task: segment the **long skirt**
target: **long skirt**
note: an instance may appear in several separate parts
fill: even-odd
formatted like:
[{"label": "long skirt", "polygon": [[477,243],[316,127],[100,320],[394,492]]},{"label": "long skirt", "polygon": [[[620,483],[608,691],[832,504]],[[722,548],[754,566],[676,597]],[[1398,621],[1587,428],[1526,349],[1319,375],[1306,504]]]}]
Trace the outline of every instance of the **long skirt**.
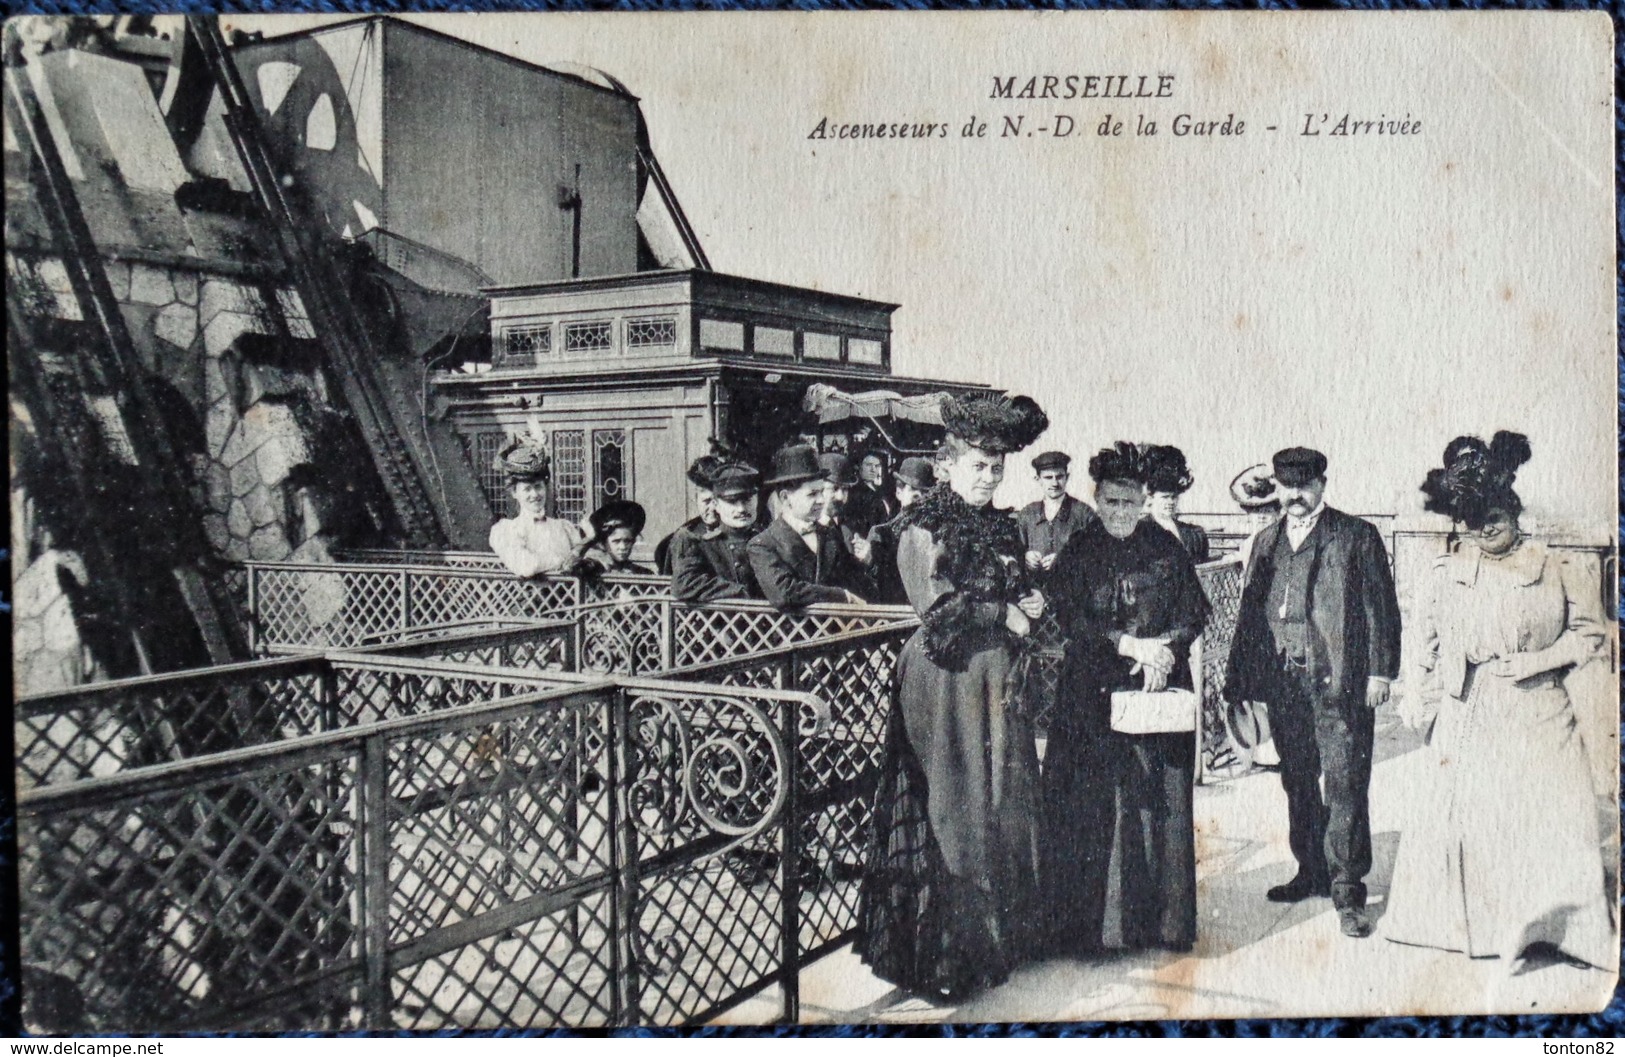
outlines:
[{"label": "long skirt", "polygon": [[1011,713],[1004,696],[1012,657],[1002,646],[973,654],[964,672],[950,672],[929,661],[917,633],[900,655],[897,703],[889,721],[885,760],[876,795],[870,850],[861,892],[859,954],[878,976],[932,1000],[956,1000],[1002,982],[1033,951],[1038,857],[1036,749],[1030,722]]},{"label": "long skirt", "polygon": [[1612,969],[1618,956],[1590,772],[1568,695],[1555,673],[1517,683],[1477,670],[1470,676],[1464,699],[1444,698],[1429,741],[1425,783],[1414,802],[1412,819],[1403,832],[1381,931],[1389,940],[1512,960],[1532,944],[1546,943],[1589,965]]},{"label": "long skirt", "polygon": [[1193,809],[1194,736],[1190,734],[1125,735],[1107,730],[1081,731],[1060,727],[1052,732],[1045,754],[1043,778],[1044,827],[1043,896],[1050,953],[1083,956],[1109,949],[1190,949],[1196,940],[1196,896]]}]

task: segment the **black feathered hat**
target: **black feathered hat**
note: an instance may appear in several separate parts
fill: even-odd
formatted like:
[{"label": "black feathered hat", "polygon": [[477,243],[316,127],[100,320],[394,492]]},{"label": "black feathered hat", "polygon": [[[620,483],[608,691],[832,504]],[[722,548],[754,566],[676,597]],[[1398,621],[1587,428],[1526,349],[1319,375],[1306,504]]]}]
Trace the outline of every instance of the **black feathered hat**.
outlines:
[{"label": "black feathered hat", "polygon": [[1097,484],[1106,481],[1125,481],[1144,485],[1146,481],[1146,469],[1145,446],[1119,440],[1111,447],[1100,450],[1090,460],[1088,469],[1091,477]]},{"label": "black feathered hat", "polygon": [[995,454],[1006,454],[1023,449],[1034,442],[1048,428],[1049,420],[1038,404],[1029,397],[998,394],[949,396],[942,404],[943,423],[946,431],[972,447]]},{"label": "black feathered hat", "polygon": [[1192,486],[1194,479],[1189,469],[1185,455],[1179,448],[1167,445],[1150,445],[1143,452],[1143,468],[1147,492],[1181,495]]},{"label": "black feathered hat", "polygon": [[688,480],[698,488],[711,489],[717,471],[729,463],[737,461],[737,457],[729,445],[713,438],[709,442],[709,452],[699,457],[691,464],[686,473]]},{"label": "black feathered hat", "polygon": [[1425,495],[1424,509],[1446,515],[1474,530],[1482,528],[1492,511],[1501,510],[1515,516],[1522,512],[1522,504],[1513,487],[1517,472],[1533,455],[1527,436],[1509,431],[1497,431],[1488,444],[1475,436],[1460,436],[1452,440],[1444,451],[1443,466],[1429,471],[1420,489]]}]

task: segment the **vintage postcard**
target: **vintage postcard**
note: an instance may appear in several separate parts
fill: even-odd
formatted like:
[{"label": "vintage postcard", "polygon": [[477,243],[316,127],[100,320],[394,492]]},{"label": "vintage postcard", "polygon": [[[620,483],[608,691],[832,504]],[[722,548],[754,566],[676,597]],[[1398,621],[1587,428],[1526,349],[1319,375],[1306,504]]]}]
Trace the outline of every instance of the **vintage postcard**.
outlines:
[{"label": "vintage postcard", "polygon": [[22,997],[26,1028],[51,1033],[1031,1021],[1582,1012],[1609,1002],[1619,960],[1613,25],[1605,13],[893,13],[18,18],[5,25],[6,252]]}]

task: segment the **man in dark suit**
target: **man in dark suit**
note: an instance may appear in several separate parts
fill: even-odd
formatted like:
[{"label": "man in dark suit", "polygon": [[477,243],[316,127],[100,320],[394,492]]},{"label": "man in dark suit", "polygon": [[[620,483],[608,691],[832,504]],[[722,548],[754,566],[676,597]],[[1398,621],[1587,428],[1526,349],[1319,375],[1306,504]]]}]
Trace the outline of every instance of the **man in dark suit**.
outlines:
[{"label": "man in dark suit", "polygon": [[714,508],[718,524],[677,533],[672,548],[672,594],[679,602],[702,603],[725,599],[761,597],[747,554],[748,543],[757,531],[759,472],[743,462],[729,462],[714,470],[711,476]]},{"label": "man in dark suit", "polygon": [[864,571],[844,545],[839,528],[819,524],[829,483],[812,446],[797,443],[775,452],[772,473],[766,484],[775,491],[780,513],[773,523],[749,542],[747,552],[760,589],[768,601],[782,608],[825,602],[864,603],[858,591],[864,584]]},{"label": "man in dark suit", "polygon": [[1288,805],[1290,843],[1299,868],[1294,879],[1267,891],[1272,902],[1295,902],[1315,896],[1332,896],[1344,934],[1358,938],[1371,934],[1363,880],[1372,863],[1368,799],[1376,709],[1388,699],[1391,681],[1398,676],[1401,620],[1393,581],[1380,533],[1370,524],[1324,505],[1326,457],[1307,448],[1289,448],[1274,455],[1273,468],[1285,517],[1261,531],[1253,542],[1223,694],[1229,701],[1267,701]]},{"label": "man in dark suit", "polygon": [[859,537],[867,536],[871,529],[887,522],[897,515],[899,506],[888,485],[887,460],[881,451],[868,451],[861,459],[858,468],[858,480],[851,486],[845,510],[846,522]]},{"label": "man in dark suit", "polygon": [[1059,552],[1071,536],[1099,519],[1092,507],[1068,493],[1070,456],[1058,451],[1047,451],[1033,458],[1032,465],[1043,496],[1018,511],[1015,516],[1025,542],[1027,568],[1038,577],[1044,577],[1052,567]]},{"label": "man in dark suit", "polygon": [[853,518],[852,499],[862,485],[857,469],[845,454],[831,451],[818,456],[817,461],[824,474],[826,485],[823,508],[818,520],[818,524],[839,530],[842,541],[849,553],[861,563],[866,564],[868,560],[867,533],[872,524],[863,518]]}]

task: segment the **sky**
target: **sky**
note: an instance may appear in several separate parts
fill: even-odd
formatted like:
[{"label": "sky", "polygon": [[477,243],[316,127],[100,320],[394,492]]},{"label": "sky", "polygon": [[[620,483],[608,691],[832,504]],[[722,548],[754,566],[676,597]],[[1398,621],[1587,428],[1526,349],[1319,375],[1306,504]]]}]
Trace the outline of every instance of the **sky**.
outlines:
[{"label": "sky", "polygon": [[[1180,445],[1197,476],[1186,510],[1233,511],[1226,486],[1239,471],[1291,443],[1319,447],[1330,459],[1329,501],[1352,512],[1420,514],[1419,483],[1455,434],[1525,431],[1536,455],[1518,481],[1532,521],[1602,541],[1613,538],[1616,505],[1611,52],[1606,15],[1331,13],[1327,15],[1122,13],[859,13],[424,15],[414,21],[530,61],[604,69],[639,96],[655,150],[715,268],[725,272],[895,302],[893,358],[896,373],[986,382],[1038,398],[1054,424],[1033,451],[1059,447],[1081,458],[1118,438]],[[1166,99],[992,99],[995,78],[1049,75],[1173,75]],[[949,135],[925,140],[809,139],[824,118],[830,122],[945,122]],[[1414,135],[1329,135],[1342,118],[1421,122]],[[1241,135],[1173,135],[1176,116],[1246,122]],[[1001,501],[1022,502],[1037,495],[1025,458],[1013,459]],[[273,15],[229,20],[274,34],[312,23]],[[1123,136],[1096,135],[1106,114],[1125,124]],[[1000,136],[1004,116],[1021,116],[1024,134]],[[1133,135],[1138,116],[1158,122],[1158,136]],[[971,118],[988,124],[983,138],[960,135]]]}]

